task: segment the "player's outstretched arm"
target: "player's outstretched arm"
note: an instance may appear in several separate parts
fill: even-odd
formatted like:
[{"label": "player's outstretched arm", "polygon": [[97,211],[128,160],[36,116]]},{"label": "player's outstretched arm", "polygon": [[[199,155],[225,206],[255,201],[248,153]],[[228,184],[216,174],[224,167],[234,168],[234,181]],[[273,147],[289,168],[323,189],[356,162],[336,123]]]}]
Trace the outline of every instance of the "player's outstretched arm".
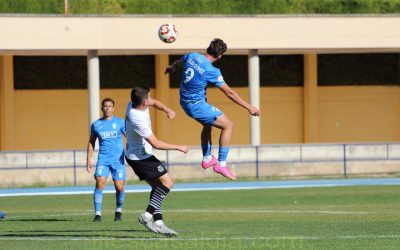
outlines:
[{"label": "player's outstretched arm", "polygon": [[230,88],[228,84],[225,83],[220,86],[219,87],[220,90],[230,99],[237,104],[248,110],[251,115],[254,116],[258,116],[260,115],[260,111],[255,107],[245,101],[231,88]]},{"label": "player's outstretched arm", "polygon": [[95,135],[91,134],[90,137],[90,139],[87,146],[87,156],[86,167],[88,173],[89,171],[89,174],[92,167],[92,161],[91,161],[95,146],[96,139],[97,139]]},{"label": "player's outstretched arm", "polygon": [[161,150],[176,150],[186,153],[190,150],[189,149],[188,145],[180,145],[170,144],[160,140],[153,134],[150,136],[151,137],[145,138],[152,146],[154,148]]},{"label": "player's outstretched arm", "polygon": [[171,109],[159,101],[155,99],[151,98],[150,101],[150,105],[153,106],[158,109],[165,112],[166,113],[168,118],[171,119],[173,119],[176,115],[176,113]]},{"label": "player's outstretched arm", "polygon": [[175,70],[183,65],[183,58],[182,58],[178,60],[177,60],[166,68],[165,70],[165,74],[168,74],[172,72],[177,71]]}]

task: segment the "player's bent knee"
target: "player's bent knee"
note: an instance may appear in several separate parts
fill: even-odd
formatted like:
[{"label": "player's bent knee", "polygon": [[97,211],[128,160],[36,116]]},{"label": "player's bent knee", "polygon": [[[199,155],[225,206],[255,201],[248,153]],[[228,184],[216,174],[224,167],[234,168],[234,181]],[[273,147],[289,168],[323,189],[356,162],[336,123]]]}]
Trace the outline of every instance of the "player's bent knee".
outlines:
[{"label": "player's bent knee", "polygon": [[174,182],[171,178],[164,183],[162,184],[165,186],[169,189],[173,189],[172,188],[174,184]]},{"label": "player's bent knee", "polygon": [[229,127],[231,130],[234,130],[235,124],[232,122],[230,122]]},{"label": "player's bent knee", "polygon": [[233,130],[235,126],[233,122],[229,121],[228,120],[225,124],[224,129],[227,130],[233,131]]},{"label": "player's bent knee", "polygon": [[119,184],[115,185],[115,188],[116,192],[120,193],[124,191],[124,187],[123,184]]},{"label": "player's bent knee", "polygon": [[169,189],[173,188],[174,182],[171,176],[167,173],[168,174],[163,175],[159,180],[163,185]]},{"label": "player's bent knee", "polygon": [[96,180],[96,188],[99,189],[104,189],[106,182],[106,180],[105,179],[101,177],[97,177]]},{"label": "player's bent knee", "polygon": [[225,116],[221,121],[222,121],[222,125],[223,129],[228,130],[233,130],[234,126],[234,124],[229,118]]}]

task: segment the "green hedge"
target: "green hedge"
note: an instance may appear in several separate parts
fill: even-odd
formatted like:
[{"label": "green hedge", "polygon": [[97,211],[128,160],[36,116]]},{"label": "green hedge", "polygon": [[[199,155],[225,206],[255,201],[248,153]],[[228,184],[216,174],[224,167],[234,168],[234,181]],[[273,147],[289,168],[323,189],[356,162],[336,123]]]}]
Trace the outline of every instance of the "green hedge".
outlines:
[{"label": "green hedge", "polygon": [[[71,14],[320,14],[389,14],[400,13],[400,0],[69,0]],[[64,14],[64,0],[0,0],[0,13],[24,13],[47,14]]]},{"label": "green hedge", "polygon": [[37,0],[0,0],[0,13],[35,13],[40,14],[49,13],[55,14],[64,13],[64,0],[47,0],[43,1]]}]

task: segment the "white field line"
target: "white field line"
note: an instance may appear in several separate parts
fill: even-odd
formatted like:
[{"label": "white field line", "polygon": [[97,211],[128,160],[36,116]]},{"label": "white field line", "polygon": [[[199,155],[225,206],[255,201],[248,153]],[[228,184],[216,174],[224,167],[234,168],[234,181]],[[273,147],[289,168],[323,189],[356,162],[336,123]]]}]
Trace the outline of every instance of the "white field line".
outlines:
[{"label": "white field line", "polygon": [[55,237],[42,237],[38,236],[34,237],[27,237],[19,236],[21,237],[0,236],[0,240],[19,241],[122,241],[188,241],[229,241],[233,240],[238,241],[257,241],[280,240],[328,240],[337,239],[341,240],[362,239],[400,239],[400,235],[348,235],[327,237],[315,236],[282,236],[260,237],[219,237],[211,238],[213,237],[190,238],[147,238],[131,238],[129,237],[125,238],[117,237],[119,238],[107,237],[60,237],[55,235]]},{"label": "white field line", "polygon": [[309,213],[330,214],[353,214],[360,215],[371,214],[375,214],[374,212],[354,211],[356,212],[348,211],[320,211],[294,210],[194,210],[189,209],[185,210],[166,210],[166,212],[188,213],[198,213],[202,212],[203,213]]},{"label": "white field line", "polygon": [[[275,186],[258,186],[236,187],[207,187],[185,188],[174,188],[173,191],[175,192],[198,191],[222,191],[243,190],[266,189],[276,189],[297,188],[320,187],[329,187],[344,186],[340,184],[318,184],[316,185],[297,185]],[[66,191],[32,192],[10,193],[0,193],[0,197],[7,197],[28,196],[36,196],[59,195],[74,195],[93,194],[93,190],[86,190],[84,191]],[[136,190],[132,189],[125,189],[125,193],[145,193],[150,192],[150,188],[148,189],[140,189]],[[103,193],[108,194],[115,193],[115,190],[104,190]]]},{"label": "white field line", "polygon": [[[164,210],[164,212],[171,213],[275,213],[298,214],[322,214],[345,215],[358,215],[379,214],[383,214],[377,212],[355,211],[339,211],[317,210],[237,210],[233,209],[223,210],[217,210],[187,209],[181,210]],[[93,210],[84,210],[80,211],[78,210],[74,210],[75,213],[61,213],[41,214],[37,214],[18,216],[8,216],[7,218],[11,219],[26,218],[37,218],[54,217],[77,216],[84,216],[93,214]],[[140,210],[130,210],[128,211],[123,211],[123,213],[128,214],[138,214],[144,211]],[[114,210],[103,210],[103,214],[114,212]],[[395,212],[389,214],[396,214]]]}]

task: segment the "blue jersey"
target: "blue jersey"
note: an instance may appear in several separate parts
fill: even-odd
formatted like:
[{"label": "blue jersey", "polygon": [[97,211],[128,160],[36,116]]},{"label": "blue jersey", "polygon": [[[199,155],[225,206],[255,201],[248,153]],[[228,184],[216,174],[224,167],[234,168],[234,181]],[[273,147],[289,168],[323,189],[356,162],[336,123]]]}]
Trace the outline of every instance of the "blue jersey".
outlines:
[{"label": "blue jersey", "polygon": [[180,97],[182,102],[189,101],[197,101],[205,99],[206,95],[207,84],[208,82],[216,86],[220,86],[225,83],[222,75],[219,69],[214,67],[210,61],[203,55],[198,53],[190,53],[183,56],[184,66],[180,88]]},{"label": "blue jersey", "polygon": [[99,140],[99,150],[98,161],[104,164],[107,163],[119,162],[124,165],[124,148],[123,143],[122,134],[125,134],[125,123],[123,119],[113,116],[110,120],[106,120],[100,119],[92,123],[91,128],[91,133],[96,136]]}]

